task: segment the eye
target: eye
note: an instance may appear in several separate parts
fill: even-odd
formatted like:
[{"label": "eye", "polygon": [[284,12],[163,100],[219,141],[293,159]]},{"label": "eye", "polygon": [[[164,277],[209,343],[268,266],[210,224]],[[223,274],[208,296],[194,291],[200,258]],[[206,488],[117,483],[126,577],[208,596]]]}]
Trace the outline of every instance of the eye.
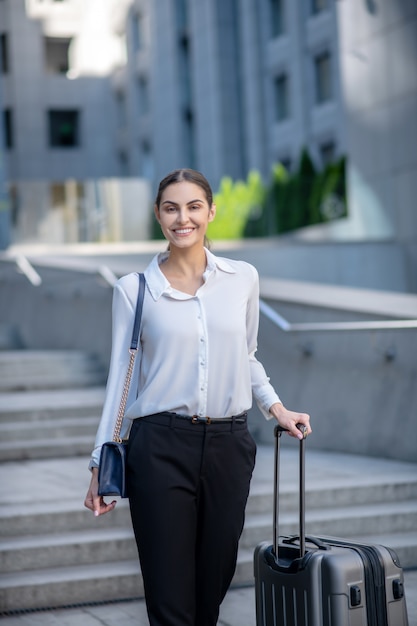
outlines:
[{"label": "eye", "polygon": [[192,205],[191,208],[191,210],[199,210],[201,207],[201,205],[195,204],[197,205]]},{"label": "eye", "polygon": [[169,213],[172,213],[176,211],[176,207],[172,205],[173,206],[167,206],[165,207],[165,211]]}]

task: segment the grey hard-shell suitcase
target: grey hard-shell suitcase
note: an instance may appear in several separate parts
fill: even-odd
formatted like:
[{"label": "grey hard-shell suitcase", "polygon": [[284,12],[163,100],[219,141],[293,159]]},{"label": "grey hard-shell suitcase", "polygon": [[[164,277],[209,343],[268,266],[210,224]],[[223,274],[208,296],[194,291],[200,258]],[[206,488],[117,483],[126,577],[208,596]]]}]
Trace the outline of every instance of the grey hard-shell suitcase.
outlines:
[{"label": "grey hard-shell suitcase", "polygon": [[300,440],[300,522],[299,537],[280,537],[278,528],[279,510],[279,448],[282,429],[278,425],[275,429],[275,453],[273,546],[264,541],[255,548],[254,565],[257,626],[408,626],[408,622],[404,591],[403,573],[395,553],[386,547],[375,545],[367,545],[329,537],[305,537],[305,440]]}]

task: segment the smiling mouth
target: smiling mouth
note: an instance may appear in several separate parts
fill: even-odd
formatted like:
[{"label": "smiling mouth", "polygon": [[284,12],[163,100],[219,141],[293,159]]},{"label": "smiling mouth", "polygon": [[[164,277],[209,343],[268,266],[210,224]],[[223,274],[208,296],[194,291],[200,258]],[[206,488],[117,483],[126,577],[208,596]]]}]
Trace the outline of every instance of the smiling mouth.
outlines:
[{"label": "smiling mouth", "polygon": [[181,235],[185,235],[189,234],[195,230],[192,228],[186,228],[184,229],[178,229],[174,230],[175,234]]}]

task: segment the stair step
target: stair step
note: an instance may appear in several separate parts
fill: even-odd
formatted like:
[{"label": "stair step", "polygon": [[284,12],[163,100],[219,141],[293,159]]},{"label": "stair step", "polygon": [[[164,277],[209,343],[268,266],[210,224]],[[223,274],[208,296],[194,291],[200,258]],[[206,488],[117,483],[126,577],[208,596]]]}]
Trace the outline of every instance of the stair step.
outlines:
[{"label": "stair step", "polygon": [[88,361],[89,362],[100,363],[94,354],[81,350],[69,350],[53,349],[49,350],[37,349],[23,349],[21,350],[4,350],[0,352],[0,370],[14,365],[21,366],[39,365],[51,363],[78,364]]},{"label": "stair step", "polygon": [[[412,531],[417,528],[417,502],[405,501],[406,502],[385,503],[373,504],[368,506],[342,507],[331,509],[307,510],[306,515],[306,533],[317,536],[323,535],[345,537],[368,535],[372,533],[384,534],[391,532],[393,528],[397,533]],[[272,541],[272,524],[271,515],[260,514],[247,517],[242,536],[242,543],[246,548],[266,540]],[[280,515],[279,530],[280,534],[285,535],[297,534],[299,530],[298,517],[294,512],[284,512]]]},{"label": "stair step", "polygon": [[20,537],[9,537],[4,541],[0,541],[0,557],[1,569],[2,573],[38,569],[46,569],[61,567],[128,560],[136,553],[136,546],[132,529],[128,527],[122,528],[115,527],[110,529],[104,529],[55,534]]},{"label": "stair step", "polygon": [[[417,476],[410,476],[401,478],[382,477],[379,483],[377,479],[363,480],[359,486],[356,482],[350,483],[324,486],[306,485],[305,502],[307,511],[327,507],[332,508],[384,502],[392,502],[411,499],[417,500]],[[247,513],[251,514],[268,510],[273,511],[273,488],[271,484],[254,485],[251,491],[251,497],[247,507]],[[280,489],[280,507],[282,511],[298,510],[299,504],[299,496],[297,488],[292,485],[287,485]]]},{"label": "stair step", "polygon": [[82,372],[78,371],[71,374],[63,372],[64,373],[55,372],[54,375],[50,374],[36,374],[19,379],[15,377],[0,379],[0,392],[9,391],[19,391],[42,389],[59,389],[75,387],[89,387],[99,385],[103,383],[103,377],[94,372]]},{"label": "stair step", "polygon": [[[97,565],[80,565],[43,569],[37,569],[0,575],[0,612],[28,609],[37,609],[64,606],[72,604],[99,602],[136,598],[144,598],[143,585],[138,559],[103,562]],[[235,575],[231,586],[241,586],[253,583],[253,552],[240,549]]]},{"label": "stair step", "polygon": [[97,359],[90,354],[79,351],[66,351],[56,350],[50,351],[22,350],[20,351],[6,351],[0,352],[0,391],[7,391],[33,389],[41,389],[64,388],[73,386],[86,387],[101,384],[105,381],[104,369]]},{"label": "stair step", "polygon": [[117,498],[118,502],[116,507],[110,515],[101,516],[97,519],[93,516],[92,512],[83,507],[83,500],[86,489],[82,493],[80,487],[79,500],[68,498],[60,501],[58,492],[56,501],[46,503],[42,502],[33,504],[23,503],[12,504],[0,510],[0,537],[12,537],[34,535],[36,540],[36,536],[46,533],[53,534],[66,533],[70,531],[92,531],[97,532],[104,529],[110,530],[114,527],[130,527],[130,514],[127,500],[121,500]]},{"label": "stair step", "polygon": [[[15,572],[0,575],[0,611],[6,611],[63,606],[78,603],[107,601],[143,597],[143,585],[138,560],[125,559],[111,562],[101,561],[96,564],[85,565],[81,564],[70,566]],[[407,549],[417,555],[417,532],[404,534],[368,536],[357,539],[365,543],[373,543],[388,546],[396,551],[404,568],[409,566],[401,553]],[[253,585],[253,550],[240,548],[236,570],[232,586]]]},{"label": "stair step", "polygon": [[28,391],[23,393],[11,392],[1,394],[0,411],[0,422],[18,421],[27,422],[45,419],[54,419],[74,417],[82,417],[86,415],[100,415],[104,400],[105,388],[101,386],[88,388],[69,388],[64,390],[34,391]]},{"label": "stair step", "polygon": [[94,438],[91,434],[87,436],[76,436],[50,440],[23,440],[15,442],[10,442],[0,443],[0,462],[10,461],[64,457],[84,456],[90,452],[94,443]]},{"label": "stair step", "polygon": [[82,436],[88,436],[93,443],[99,420],[99,416],[92,417],[79,417],[65,418],[58,420],[43,420],[40,422],[32,422],[28,423],[20,422],[12,422],[0,424],[0,441],[4,443],[9,442],[19,442],[24,437],[29,440],[34,441],[42,440],[46,442],[65,437]]},{"label": "stair step", "polygon": [[[135,545],[128,512],[124,516],[117,508],[113,516],[103,516],[99,521],[86,511],[83,521],[93,520],[92,528],[51,533],[26,536],[8,535],[6,539],[0,542],[0,560],[2,572],[17,571],[39,567],[51,568],[59,565],[68,566],[116,560],[128,559],[135,550]],[[408,502],[397,505],[398,510],[393,523],[391,512],[380,513],[383,505],[351,510],[341,510],[313,511],[307,518],[307,534],[318,536],[358,537],[363,535],[369,538],[369,526],[375,531],[375,516],[381,529],[381,533],[374,536],[373,542],[381,543],[381,534],[385,533],[388,546],[392,528],[395,528],[395,536],[406,536],[417,544],[416,520],[417,514],[417,504]],[[241,542],[241,548],[253,550],[257,543],[268,539],[272,542],[271,524],[266,515],[248,516]],[[287,514],[285,522],[279,527],[282,535],[298,534],[297,520],[296,515]],[[352,519],[359,519],[355,532],[352,532]],[[99,523],[106,518],[112,521],[111,527]],[[118,523],[123,520],[124,524],[116,527],[116,511],[118,511]],[[401,522],[397,524],[397,515]],[[405,539],[401,545],[405,547]]]},{"label": "stair step", "polygon": [[64,606],[70,604],[98,602],[143,597],[143,585],[139,568],[138,559],[105,563],[98,565],[84,565],[46,569],[39,569],[9,574],[0,574],[0,611],[6,611]]}]

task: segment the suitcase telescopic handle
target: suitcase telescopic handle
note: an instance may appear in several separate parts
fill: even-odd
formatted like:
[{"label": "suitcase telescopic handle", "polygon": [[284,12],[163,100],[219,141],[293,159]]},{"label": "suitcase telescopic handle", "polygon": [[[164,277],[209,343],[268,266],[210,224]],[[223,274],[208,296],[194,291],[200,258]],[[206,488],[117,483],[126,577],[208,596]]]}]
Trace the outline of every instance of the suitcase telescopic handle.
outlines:
[{"label": "suitcase telescopic handle", "polygon": [[[280,453],[280,440],[282,433],[287,430],[278,424],[274,429],[275,440],[274,461],[274,488],[273,521],[273,553],[278,560],[279,530],[279,483],[280,477],[279,473]],[[306,427],[301,424],[297,424],[297,428],[304,434],[304,438],[300,439],[299,458],[299,530],[300,558],[304,557],[305,551],[305,441]]]}]

